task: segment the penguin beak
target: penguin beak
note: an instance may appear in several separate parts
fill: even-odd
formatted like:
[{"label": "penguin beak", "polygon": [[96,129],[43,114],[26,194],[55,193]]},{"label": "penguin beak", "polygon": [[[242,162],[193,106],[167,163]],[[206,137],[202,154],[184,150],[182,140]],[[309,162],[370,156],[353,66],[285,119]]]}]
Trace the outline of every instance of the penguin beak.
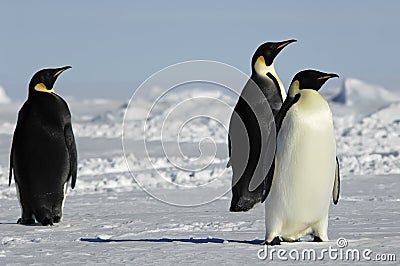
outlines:
[{"label": "penguin beak", "polygon": [[275,42],[274,44],[275,48],[276,49],[272,48],[271,55],[266,57],[268,60],[267,62],[268,66],[273,63],[273,61],[277,55],[281,52],[283,48],[287,46],[289,44],[298,41],[294,39],[290,39],[292,40],[288,40],[280,42]]},{"label": "penguin beak", "polygon": [[316,79],[321,80],[328,80],[328,79],[336,77],[339,78],[339,75],[338,75],[334,73],[329,73],[331,74],[327,74],[322,76]]},{"label": "penguin beak", "polygon": [[330,74],[325,73],[321,73],[321,74],[322,75],[315,80],[319,81],[320,87],[317,89],[316,90],[318,91],[326,81],[330,79],[330,78],[339,77],[337,74],[333,73],[328,73]]},{"label": "penguin beak", "polygon": [[289,40],[287,40],[276,44],[278,45],[276,49],[278,53],[285,47],[289,44],[295,42],[297,42],[297,40],[293,39]]},{"label": "penguin beak", "polygon": [[64,67],[58,68],[53,76],[55,78],[56,78],[63,72],[68,69],[73,68],[70,66],[66,66]]}]

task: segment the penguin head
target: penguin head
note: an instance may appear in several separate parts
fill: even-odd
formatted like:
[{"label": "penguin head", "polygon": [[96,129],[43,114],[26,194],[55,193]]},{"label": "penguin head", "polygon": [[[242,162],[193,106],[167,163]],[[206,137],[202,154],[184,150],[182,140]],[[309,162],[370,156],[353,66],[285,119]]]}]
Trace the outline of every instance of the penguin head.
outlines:
[{"label": "penguin head", "polygon": [[298,40],[290,39],[292,40],[288,40],[280,42],[269,42],[265,43],[258,47],[252,58],[252,71],[256,70],[260,68],[266,68],[271,66],[272,65],[275,58],[283,49],[285,47],[289,44],[297,41]]},{"label": "penguin head", "polygon": [[291,83],[288,94],[291,97],[293,97],[301,91],[299,90],[307,89],[311,89],[317,91],[319,90],[328,79],[336,77],[340,77],[337,74],[333,73],[325,73],[320,71],[314,70],[304,70],[299,72],[294,76],[294,77]]},{"label": "penguin head", "polygon": [[71,67],[72,66],[67,66],[58,68],[50,69],[43,69],[35,73],[32,78],[29,85],[29,95],[34,94],[38,92],[45,92],[50,93],[54,92],[53,87],[54,84],[60,74]]}]

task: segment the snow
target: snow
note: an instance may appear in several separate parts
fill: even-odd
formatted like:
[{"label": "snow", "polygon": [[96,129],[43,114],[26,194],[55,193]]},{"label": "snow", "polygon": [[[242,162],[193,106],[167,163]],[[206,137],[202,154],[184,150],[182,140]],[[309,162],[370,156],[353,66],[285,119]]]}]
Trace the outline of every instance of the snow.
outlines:
[{"label": "snow", "polygon": [[349,106],[372,105],[384,106],[388,103],[395,102],[400,100],[399,96],[391,92],[380,86],[368,84],[360,80],[352,78],[348,78],[343,81],[341,91],[331,100],[338,103],[345,104]]},{"label": "snow", "polygon": [[[197,88],[187,91],[180,91],[162,98],[154,107],[147,121],[147,112],[152,105],[149,99],[144,98],[127,111],[127,119],[122,123],[128,101],[103,99],[89,100],[67,99],[73,115],[73,125],[79,151],[78,180],[74,191],[69,188],[62,222],[51,227],[15,225],[20,213],[14,182],[8,187],[9,150],[20,102],[9,102],[1,106],[0,122],[0,265],[45,264],[163,264],[212,264],[231,265],[281,263],[278,259],[261,261],[257,257],[264,234],[264,207],[259,205],[248,213],[229,213],[231,169],[224,168],[227,162],[226,125],[229,121],[232,106],[237,98],[216,90]],[[331,207],[329,221],[329,242],[321,243],[302,242],[284,243],[275,249],[323,249],[331,246],[337,248],[336,239],[343,237],[347,239],[349,248],[370,249],[375,253],[398,253],[400,237],[399,223],[400,181],[400,103],[396,95],[377,86],[348,78],[339,95],[347,95],[343,102],[334,97],[330,103],[333,112],[338,154],[341,164],[342,186],[339,204]],[[337,261],[326,259],[316,263],[326,265],[336,265]],[[206,115],[189,121],[187,118]],[[124,128],[124,143],[120,142]],[[170,119],[161,128],[165,119]],[[142,136],[146,128],[146,139]],[[366,265],[372,262],[360,261]]]}]

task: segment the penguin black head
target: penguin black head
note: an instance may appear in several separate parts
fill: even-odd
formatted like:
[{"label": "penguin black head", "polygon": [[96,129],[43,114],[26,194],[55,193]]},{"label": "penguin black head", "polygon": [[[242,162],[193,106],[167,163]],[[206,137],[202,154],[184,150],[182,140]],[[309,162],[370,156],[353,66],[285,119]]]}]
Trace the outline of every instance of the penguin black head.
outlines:
[{"label": "penguin black head", "polygon": [[280,42],[269,42],[265,43],[258,47],[258,48],[254,54],[252,60],[252,69],[255,70],[260,63],[262,67],[267,67],[271,66],[275,58],[283,49],[285,47],[289,44],[297,41],[298,40],[290,39],[292,40],[288,40]]},{"label": "penguin black head", "polygon": [[336,77],[340,77],[337,74],[333,73],[325,73],[320,71],[314,70],[304,70],[299,72],[294,76],[289,89],[289,96],[294,97],[300,90],[305,89],[310,89],[318,91],[328,79]]},{"label": "penguin black head", "polygon": [[29,95],[34,94],[38,92],[45,92],[50,93],[54,92],[53,87],[54,84],[60,74],[66,70],[71,68],[71,66],[66,66],[64,67],[52,69],[43,69],[35,73],[32,78],[29,85]]}]

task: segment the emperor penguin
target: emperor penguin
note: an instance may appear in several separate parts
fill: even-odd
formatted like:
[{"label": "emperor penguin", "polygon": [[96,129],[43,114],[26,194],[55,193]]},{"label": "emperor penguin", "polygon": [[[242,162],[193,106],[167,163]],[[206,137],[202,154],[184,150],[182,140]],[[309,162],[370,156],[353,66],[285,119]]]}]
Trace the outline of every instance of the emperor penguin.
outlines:
[{"label": "emperor penguin", "polygon": [[340,186],[339,165],[336,155],[336,147],[332,115],[328,103],[318,91],[327,80],[339,76],[335,74],[329,74],[314,70],[305,70],[296,74],[291,83],[287,97],[276,117],[277,143],[274,163],[269,172],[265,181],[265,187],[262,201],[265,201],[265,220],[266,234],[264,244],[274,245],[279,244],[281,240],[286,241],[296,241],[306,235],[312,235],[315,242],[327,241],[328,215],[330,203],[330,197],[332,193],[334,205],[338,203]]},{"label": "emperor penguin", "polygon": [[77,175],[77,151],[71,123],[71,115],[67,103],[58,95],[54,91],[53,86],[60,74],[71,67],[66,65],[65,67],[41,70],[34,74],[29,84],[28,98],[20,109],[11,147],[10,160],[9,185],[13,174],[22,211],[22,214],[17,223],[24,224],[35,224],[35,219],[43,225],[51,225],[60,221],[62,217],[63,207],[67,189],[68,181],[71,181],[71,188],[75,187]]},{"label": "emperor penguin", "polygon": [[[232,166],[232,196],[230,211],[235,212],[250,210],[256,203],[260,202],[263,190],[263,181],[268,171],[273,155],[275,147],[270,145],[271,138],[275,141],[276,134],[270,134],[271,127],[275,130],[273,125],[274,117],[277,113],[286,97],[286,92],[274,68],[274,60],[284,47],[296,41],[292,39],[280,42],[267,42],[258,47],[252,58],[252,73],[240,96],[232,114],[230,121],[228,141],[229,160],[227,167]],[[272,153],[270,161],[265,158]]]}]

